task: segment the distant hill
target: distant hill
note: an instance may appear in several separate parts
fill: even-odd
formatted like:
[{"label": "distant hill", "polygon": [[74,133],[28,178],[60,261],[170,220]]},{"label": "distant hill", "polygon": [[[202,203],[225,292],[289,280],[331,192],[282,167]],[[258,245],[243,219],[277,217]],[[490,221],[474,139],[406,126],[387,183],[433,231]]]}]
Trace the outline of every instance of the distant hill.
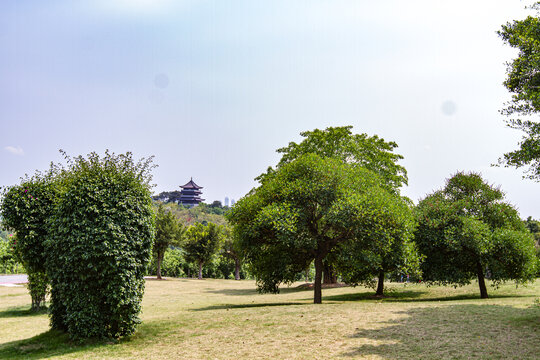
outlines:
[{"label": "distant hill", "polygon": [[185,225],[192,225],[199,222],[199,223],[210,222],[220,225],[226,225],[227,221],[224,215],[229,209],[228,207],[222,207],[219,201],[209,204],[202,203],[197,206],[190,208],[178,204],[174,202],[163,202],[158,200],[154,202],[156,207],[161,203],[164,207],[173,213]]}]

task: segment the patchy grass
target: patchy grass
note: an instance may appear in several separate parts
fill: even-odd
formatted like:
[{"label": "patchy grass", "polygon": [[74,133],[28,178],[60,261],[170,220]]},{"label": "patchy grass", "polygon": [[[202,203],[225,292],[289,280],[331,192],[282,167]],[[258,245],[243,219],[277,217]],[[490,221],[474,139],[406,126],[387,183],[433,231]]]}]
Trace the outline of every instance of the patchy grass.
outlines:
[{"label": "patchy grass", "polygon": [[49,329],[46,313],[35,314],[28,311],[30,298],[25,288],[0,288],[0,359],[34,359],[43,358],[66,359],[99,359],[108,358],[131,359],[255,359],[259,358],[300,359],[412,359],[538,359],[540,352],[540,306],[533,304],[540,293],[540,280],[527,287],[503,286],[497,290],[489,289],[490,299],[480,300],[476,284],[460,288],[428,286],[421,284],[388,284],[387,297],[374,299],[372,290],[363,287],[323,289],[323,305],[312,305],[312,291],[286,287],[280,295],[258,295],[252,281],[171,279],[167,281],[148,281],[143,306],[142,323],[134,336],[117,342],[92,341],[81,344],[70,342],[66,335]]}]

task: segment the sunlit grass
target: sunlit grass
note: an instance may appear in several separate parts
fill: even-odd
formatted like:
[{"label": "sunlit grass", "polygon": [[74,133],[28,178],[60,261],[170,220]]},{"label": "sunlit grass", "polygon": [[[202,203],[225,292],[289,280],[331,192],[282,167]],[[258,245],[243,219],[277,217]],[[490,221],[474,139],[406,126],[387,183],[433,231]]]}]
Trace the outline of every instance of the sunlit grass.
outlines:
[{"label": "sunlit grass", "polygon": [[490,299],[480,300],[476,284],[455,289],[451,287],[427,287],[422,284],[388,284],[387,298],[375,299],[371,288],[336,288],[323,290],[323,305],[312,305],[312,291],[285,287],[280,295],[258,295],[253,281],[175,279],[164,281],[148,281],[143,306],[142,323],[135,335],[118,343],[97,341],[78,344],[70,342],[66,335],[48,330],[48,319],[45,313],[33,314],[28,311],[30,299],[25,288],[0,288],[0,359],[70,358],[75,359],[117,358],[180,359],[329,359],[361,358],[366,359],[537,359],[540,352],[540,306],[534,305],[535,297],[540,296],[540,279],[530,286],[517,288],[510,283],[497,290],[490,289]]}]

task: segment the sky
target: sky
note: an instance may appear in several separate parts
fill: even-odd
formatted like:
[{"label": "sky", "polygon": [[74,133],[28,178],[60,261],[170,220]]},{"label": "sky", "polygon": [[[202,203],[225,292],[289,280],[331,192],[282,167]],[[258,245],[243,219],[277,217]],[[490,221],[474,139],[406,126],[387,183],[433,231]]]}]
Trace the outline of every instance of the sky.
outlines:
[{"label": "sky", "polygon": [[444,186],[445,180],[457,171],[479,171],[489,183],[499,186],[524,217],[540,218],[540,184],[523,178],[521,169],[491,166],[505,153],[515,149],[523,134],[507,127],[499,111],[511,97],[503,85],[507,62],[518,54],[503,43],[496,33],[506,22],[533,14],[524,7],[532,2],[513,0],[409,0],[368,1],[358,0],[233,0],[229,1],[149,0],[34,1],[4,0],[0,1],[0,186],[16,184],[24,174],[47,169],[50,162],[62,162],[59,148],[74,156],[95,151],[133,152],[136,158],[155,156],[154,193],[176,190],[192,178],[202,189],[206,201],[242,198],[256,183],[253,179],[280,160],[275,150],[301,138],[302,131],[352,124],[354,133],[365,133],[396,142],[410,181],[401,193],[416,201]]}]

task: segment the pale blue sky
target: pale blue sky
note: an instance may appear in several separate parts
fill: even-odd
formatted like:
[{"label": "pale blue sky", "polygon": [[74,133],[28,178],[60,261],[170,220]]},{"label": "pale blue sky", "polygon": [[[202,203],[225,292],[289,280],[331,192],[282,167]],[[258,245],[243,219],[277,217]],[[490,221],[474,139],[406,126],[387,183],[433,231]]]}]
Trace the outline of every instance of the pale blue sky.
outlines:
[{"label": "pale blue sky", "polygon": [[59,148],[73,155],[108,149],[118,152],[133,151],[137,157],[155,155],[158,167],[154,173],[155,191],[174,190],[192,178],[202,187],[206,201],[240,198],[256,184],[252,179],[279,160],[275,150],[292,140],[299,141],[299,131],[351,124],[356,132],[365,132],[398,142],[411,183],[402,191],[415,201],[443,185],[444,179],[457,170],[480,171],[489,182],[500,185],[510,201],[519,207],[522,216],[540,217],[540,184],[522,180],[520,170],[489,167],[505,152],[514,149],[521,134],[506,127],[498,111],[510,96],[502,85],[505,75],[505,61],[516,55],[495,34],[503,23],[526,16],[525,1],[493,0],[458,1],[424,0],[375,2],[355,0],[255,1],[94,0],[90,1],[37,1],[6,0],[0,1],[0,185],[15,184],[23,174],[46,168],[50,161],[60,161]]}]

